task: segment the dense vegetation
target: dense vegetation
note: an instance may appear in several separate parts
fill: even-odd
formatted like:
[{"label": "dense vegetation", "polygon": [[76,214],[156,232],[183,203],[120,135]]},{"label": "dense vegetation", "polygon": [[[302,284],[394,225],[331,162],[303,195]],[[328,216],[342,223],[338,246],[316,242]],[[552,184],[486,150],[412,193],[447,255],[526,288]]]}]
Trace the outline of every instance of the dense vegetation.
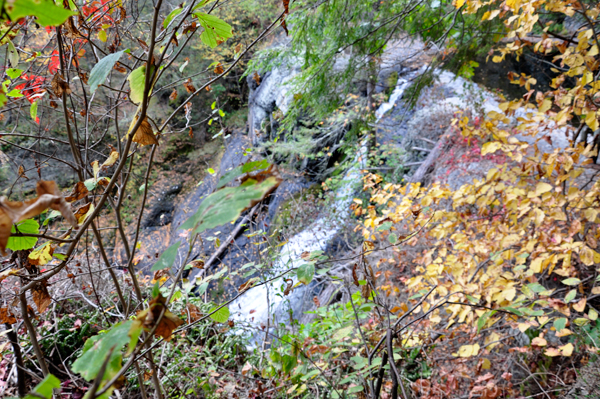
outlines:
[{"label": "dense vegetation", "polygon": [[[270,398],[566,398],[599,397],[600,299],[600,184],[598,180],[600,34],[597,23],[600,5],[592,1],[369,0],[197,1],[182,3],[99,0],[91,1],[16,0],[3,2],[0,45],[4,48],[1,91],[0,210],[0,394],[4,397],[47,398]],[[489,108],[469,85],[475,107],[418,116],[408,127],[406,149],[381,142],[381,116],[375,110],[400,88],[402,68],[413,67],[402,105],[416,107],[424,101],[442,102],[445,92],[435,93],[441,69],[460,79],[476,79],[486,62],[519,67],[502,78],[520,89],[519,95],[497,95],[498,108]],[[272,110],[258,130],[244,115],[275,70],[289,74],[286,106]],[[184,202],[181,221],[160,204],[183,190],[198,202]],[[526,73],[527,58],[546,66],[545,77]],[[390,61],[388,51],[399,43],[411,50]],[[287,243],[305,242],[297,257],[285,252]],[[244,301],[255,301],[248,318],[238,316]],[[306,187],[289,194],[299,175],[307,176]],[[242,260],[228,265],[222,261],[229,250]],[[313,249],[314,238],[333,242]],[[398,66],[393,73],[380,74],[389,63]],[[413,144],[417,139],[434,145],[429,149]],[[353,201],[338,201],[348,189]],[[266,223],[260,213],[277,212]],[[235,240],[241,236],[248,244],[240,249]],[[304,231],[313,238],[294,242]]]}]

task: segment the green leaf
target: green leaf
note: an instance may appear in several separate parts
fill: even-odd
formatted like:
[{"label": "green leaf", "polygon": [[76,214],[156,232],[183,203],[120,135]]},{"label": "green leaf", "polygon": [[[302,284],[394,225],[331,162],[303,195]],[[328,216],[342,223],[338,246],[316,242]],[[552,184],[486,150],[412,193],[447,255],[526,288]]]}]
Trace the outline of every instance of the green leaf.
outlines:
[{"label": "green leaf", "polygon": [[199,296],[202,296],[206,291],[208,287],[209,283],[207,282],[203,282],[198,288],[196,293],[198,297]]},{"label": "green leaf", "polygon": [[123,50],[118,52],[111,54],[101,59],[92,69],[89,76],[88,83],[90,87],[90,92],[94,93],[99,86],[104,83],[106,79],[116,63],[120,58],[125,51]]},{"label": "green leaf", "polygon": [[567,303],[567,304],[573,300],[574,299],[575,299],[577,293],[576,290],[572,290],[568,292],[564,299],[565,303]]},{"label": "green leaf", "polygon": [[153,271],[161,270],[172,267],[178,252],[181,242],[177,242],[172,245],[163,252],[158,260],[150,270]]},{"label": "green leaf", "polygon": [[244,209],[261,200],[275,187],[279,184],[279,180],[274,177],[269,177],[261,183],[257,183],[252,180],[247,181],[244,185],[237,187],[229,188],[225,188],[214,193],[205,198],[196,212],[180,226],[180,229],[195,229],[195,233],[200,233],[206,230],[237,220],[241,213]]},{"label": "green leaf", "polygon": [[92,191],[96,188],[97,184],[97,181],[93,178],[91,178],[84,181],[84,184],[88,190],[88,191]]},{"label": "green leaf", "polygon": [[61,386],[60,380],[52,374],[48,374],[33,390],[36,395],[29,394],[25,396],[25,399],[39,399],[41,396],[48,399],[52,399],[53,389],[59,389]]},{"label": "green leaf", "polygon": [[530,283],[532,284],[528,284],[527,287],[536,293],[540,293],[546,291],[546,288],[540,284],[538,283]]},{"label": "green leaf", "polygon": [[[91,381],[96,378],[106,358],[110,355],[110,359],[102,379],[101,388],[106,381],[114,377],[121,367],[122,361],[122,348],[128,344],[128,353],[131,353],[137,342],[142,329],[141,325],[130,320],[115,325],[105,333],[88,338],[84,345],[82,355],[73,363],[72,368],[73,371],[82,375],[87,381]],[[112,386],[106,393],[98,398],[107,398],[112,392]]]},{"label": "green leaf", "polygon": [[297,358],[296,356],[288,355],[284,355],[282,358],[282,369],[283,373],[288,374],[296,367],[297,363]]},{"label": "green leaf", "polygon": [[21,91],[17,89],[13,89],[6,95],[13,98],[20,98],[24,96],[21,92]]},{"label": "green leaf", "polygon": [[20,69],[10,68],[6,70],[6,74],[12,79],[14,79],[18,78],[22,75],[23,71],[23,70]]},{"label": "green leaf", "polygon": [[32,103],[30,107],[30,115],[33,121],[36,121],[38,109],[38,102],[36,101]]},{"label": "green leaf", "polygon": [[388,241],[393,245],[397,244],[398,240],[398,238],[396,234],[394,233],[390,233],[388,236]]},{"label": "green leaf", "polygon": [[130,97],[133,102],[139,104],[143,99],[143,95],[145,87],[146,70],[146,66],[141,66],[130,73],[127,79],[129,83],[131,91],[130,92]]},{"label": "green leaf", "polygon": [[559,318],[555,320],[554,320],[553,324],[557,332],[558,332],[566,328],[567,320],[566,318]]},{"label": "green leaf", "polygon": [[577,278],[567,278],[569,279],[562,280],[562,283],[569,286],[575,286],[581,283],[581,280]]},{"label": "green leaf", "polygon": [[160,284],[157,280],[153,287],[152,292],[152,298],[157,298],[160,294]]},{"label": "green leaf", "polygon": [[235,168],[225,173],[221,178],[218,183],[217,188],[218,189],[224,186],[238,177],[244,174],[268,168],[271,164],[266,160],[256,161],[248,162],[241,166]]},{"label": "green leaf", "polygon": [[306,285],[307,285],[312,281],[315,271],[315,269],[314,264],[310,263],[300,266],[297,270],[297,276],[299,281]]},{"label": "green leaf", "polygon": [[20,58],[18,52],[13,43],[10,39],[7,38],[7,45],[8,55],[9,61],[12,67],[15,68],[18,66]]},{"label": "green leaf", "polygon": [[198,18],[200,25],[205,29],[200,36],[202,42],[214,49],[219,43],[219,41],[225,41],[233,35],[231,26],[224,21],[214,16],[200,12],[193,14]]},{"label": "green leaf", "polygon": [[497,311],[487,311],[478,319],[477,326],[477,332],[479,333],[481,330],[485,325],[489,319],[489,317],[493,316],[496,312]]},{"label": "green leaf", "polygon": [[98,39],[103,42],[106,42],[107,40],[107,32],[104,30],[100,30],[98,33]]},{"label": "green leaf", "polygon": [[57,26],[63,24],[69,16],[77,15],[76,13],[62,7],[55,5],[53,1],[49,0],[16,0],[11,2],[6,2],[4,8],[12,21],[16,21],[27,16],[33,16],[37,17],[38,23],[44,26]]},{"label": "green leaf", "polygon": [[355,393],[360,392],[364,390],[364,387],[360,385],[356,385],[358,386],[355,386],[348,388],[346,392],[349,393]]},{"label": "green leaf", "polygon": [[[218,323],[226,323],[229,318],[230,314],[230,309],[226,306],[225,306],[215,311],[217,312],[210,315],[211,319]],[[213,307],[215,308],[211,309],[211,313],[214,312],[217,307]]]},{"label": "green leaf", "polygon": [[163,23],[163,27],[166,29],[171,21],[178,15],[182,12],[183,9],[181,7],[173,10],[168,14]]},{"label": "green leaf", "polygon": [[22,237],[14,236],[18,229],[19,232],[25,234],[39,234],[39,224],[36,220],[32,219],[27,219],[17,224],[15,230],[15,224],[11,228],[11,235],[8,240],[6,247],[14,251],[19,250],[24,250],[33,248],[36,244],[39,238],[35,237]]}]

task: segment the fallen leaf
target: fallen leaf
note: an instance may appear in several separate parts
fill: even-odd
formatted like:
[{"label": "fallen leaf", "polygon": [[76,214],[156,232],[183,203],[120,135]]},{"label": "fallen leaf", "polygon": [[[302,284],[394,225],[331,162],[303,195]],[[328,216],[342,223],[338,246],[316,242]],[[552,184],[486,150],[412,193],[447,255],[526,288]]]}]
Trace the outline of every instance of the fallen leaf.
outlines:
[{"label": "fallen leaf", "polygon": [[535,337],[531,342],[532,345],[541,347],[547,345],[547,341],[542,337]]},{"label": "fallen leaf", "polygon": [[574,345],[571,343],[566,343],[568,344],[559,347],[560,352],[561,350],[561,355],[567,357],[571,356],[574,350]]},{"label": "fallen leaf", "polygon": [[459,348],[458,352],[458,356],[461,357],[469,357],[476,356],[479,352],[480,347],[479,344],[474,344],[472,345],[464,345]]},{"label": "fallen leaf", "polygon": [[582,299],[577,302],[577,303],[572,305],[574,310],[581,313],[584,312],[586,306],[587,300],[586,298],[582,298]]}]

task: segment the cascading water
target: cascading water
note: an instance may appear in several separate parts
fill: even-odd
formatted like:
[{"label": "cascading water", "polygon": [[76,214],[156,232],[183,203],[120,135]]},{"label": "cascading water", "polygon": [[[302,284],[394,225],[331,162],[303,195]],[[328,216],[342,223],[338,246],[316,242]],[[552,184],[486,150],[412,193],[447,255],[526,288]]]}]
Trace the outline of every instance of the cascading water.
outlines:
[{"label": "cascading water", "polygon": [[[360,186],[361,176],[361,169],[366,168],[367,143],[363,143],[359,152],[354,160],[353,164],[344,175],[341,188],[336,191],[336,195],[327,215],[320,218],[303,231],[290,239],[281,249],[279,258],[274,262],[270,275],[276,276],[306,263],[300,256],[304,252],[324,251],[328,243],[334,238],[338,231],[340,222],[348,218],[353,195]],[[284,297],[282,287],[287,286],[283,278],[292,278],[294,285],[298,282],[295,274],[291,273],[270,283],[251,289],[229,306],[234,319],[256,329],[282,322],[291,309],[297,316],[302,307],[302,299],[304,291],[307,287],[303,285],[296,287],[290,295]],[[378,121],[400,100],[409,83],[407,79],[400,78],[388,102],[382,104],[376,111],[376,117]]]}]

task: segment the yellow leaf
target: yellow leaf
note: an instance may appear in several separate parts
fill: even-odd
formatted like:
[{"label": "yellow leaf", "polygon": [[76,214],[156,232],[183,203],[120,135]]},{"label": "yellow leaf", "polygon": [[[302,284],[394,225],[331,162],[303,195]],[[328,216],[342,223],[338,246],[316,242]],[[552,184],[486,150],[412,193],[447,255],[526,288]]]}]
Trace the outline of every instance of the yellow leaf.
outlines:
[{"label": "yellow leaf", "polygon": [[458,352],[458,356],[463,357],[469,357],[476,356],[479,352],[480,347],[478,343],[473,345],[465,345],[460,347]]},{"label": "yellow leaf", "polygon": [[594,263],[594,255],[595,251],[586,246],[584,246],[580,249],[579,256],[581,261],[584,265],[589,266],[593,265]]},{"label": "yellow leaf", "polygon": [[543,101],[542,105],[539,108],[539,112],[545,113],[547,111],[552,107],[552,100],[548,98],[545,98]]},{"label": "yellow leaf", "polygon": [[96,160],[91,163],[91,165],[93,169],[94,178],[96,179],[98,178],[98,174],[100,170],[99,162]]},{"label": "yellow leaf", "polygon": [[559,337],[569,336],[569,335],[573,334],[573,332],[567,328],[565,328],[556,333],[556,336]]},{"label": "yellow leaf", "polygon": [[492,141],[484,144],[481,149],[481,155],[484,156],[489,153],[493,153],[497,151],[500,147],[501,143],[496,141]]},{"label": "yellow leaf", "polygon": [[588,314],[588,318],[589,316],[590,320],[595,321],[598,319],[598,313],[595,309],[591,308],[590,307]]},{"label": "yellow leaf", "polygon": [[542,182],[539,182],[536,186],[535,194],[538,196],[544,193],[551,191],[553,187],[550,184]]},{"label": "yellow leaf", "polygon": [[535,273],[541,273],[542,269],[542,263],[544,259],[543,259],[539,257],[532,261],[530,265],[530,269]]},{"label": "yellow leaf", "polygon": [[482,360],[481,368],[485,370],[487,370],[491,368],[491,363],[489,359],[485,358]]},{"label": "yellow leaf", "polygon": [[567,343],[567,344],[560,347],[559,348],[560,352],[561,351],[562,356],[564,356],[568,357],[572,355],[574,348],[573,344],[571,343]]},{"label": "yellow leaf", "polygon": [[548,348],[544,351],[545,355],[552,357],[560,356],[560,352],[558,349],[554,348]]},{"label": "yellow leaf", "polygon": [[47,264],[52,258],[52,255],[54,251],[54,248],[49,241],[43,245],[37,248],[30,253],[28,257],[29,263],[40,266]]},{"label": "yellow leaf", "polygon": [[465,4],[466,0],[456,0],[455,6],[456,8],[460,8]]},{"label": "yellow leaf", "polygon": [[547,345],[547,341],[542,337],[535,337],[531,342],[532,345],[539,346],[545,346]]},{"label": "yellow leaf", "polygon": [[580,313],[584,311],[586,305],[587,299],[585,298],[583,298],[575,304],[573,305],[573,309]]},{"label": "yellow leaf", "polygon": [[115,164],[119,157],[119,154],[116,150],[112,150],[109,156],[101,166],[101,169],[104,169],[109,167]]}]

